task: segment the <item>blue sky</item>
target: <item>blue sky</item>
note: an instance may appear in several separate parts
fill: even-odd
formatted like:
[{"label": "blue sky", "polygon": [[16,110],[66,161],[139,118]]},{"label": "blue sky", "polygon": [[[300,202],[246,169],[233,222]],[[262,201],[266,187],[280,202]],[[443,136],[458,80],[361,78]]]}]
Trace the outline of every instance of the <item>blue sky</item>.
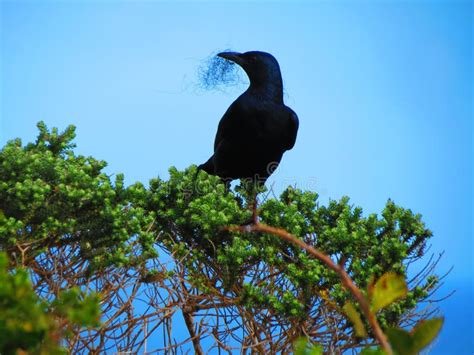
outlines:
[{"label": "blue sky", "polygon": [[428,1],[241,2],[95,2],[1,1],[1,89],[0,144],[18,136],[29,142],[36,136],[36,122],[43,120],[50,126],[77,125],[77,152],[109,161],[108,173],[124,172],[127,182],[146,181],[157,175],[166,177],[168,167],[173,165],[181,169],[206,160],[210,154],[218,121],[227,107],[245,87],[241,85],[220,91],[204,91],[199,88],[196,72],[201,61],[217,50],[228,48],[240,51],[263,50],[272,53],[279,60],[285,85],[286,102],[300,117],[300,130],[295,148],[284,156],[281,166],[269,181],[277,192],[290,183],[320,192],[322,203],[347,195],[367,213],[380,211],[388,198],[421,214],[434,235],[431,252],[446,251],[437,271],[442,273],[455,266],[439,296],[457,288],[457,293],[440,305],[447,321],[433,353],[471,354],[473,350],[472,275],[473,238],[472,183],[472,78],[472,4],[468,1]]}]

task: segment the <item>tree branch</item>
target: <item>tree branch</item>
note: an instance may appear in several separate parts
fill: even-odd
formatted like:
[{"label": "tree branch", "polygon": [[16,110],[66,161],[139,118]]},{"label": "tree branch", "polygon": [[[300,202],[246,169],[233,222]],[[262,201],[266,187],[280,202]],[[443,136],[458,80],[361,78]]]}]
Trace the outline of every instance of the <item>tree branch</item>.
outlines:
[{"label": "tree branch", "polygon": [[257,223],[249,226],[236,226],[226,228],[230,230],[245,232],[262,232],[275,235],[286,241],[298,246],[305,250],[314,257],[322,262],[328,267],[334,271],[340,276],[342,283],[352,294],[360,306],[373,331],[375,337],[380,346],[389,355],[393,354],[391,347],[376,318],[374,313],[370,312],[370,306],[367,300],[358,287],[354,283],[343,267],[335,263],[330,257],[304,242],[284,229],[272,227],[258,222]]},{"label": "tree branch", "polygon": [[194,318],[190,311],[186,309],[188,307],[182,307],[182,311],[184,319],[193,343],[195,354],[200,355],[204,354],[203,353],[202,346],[201,348],[199,336],[196,335],[194,327]]}]

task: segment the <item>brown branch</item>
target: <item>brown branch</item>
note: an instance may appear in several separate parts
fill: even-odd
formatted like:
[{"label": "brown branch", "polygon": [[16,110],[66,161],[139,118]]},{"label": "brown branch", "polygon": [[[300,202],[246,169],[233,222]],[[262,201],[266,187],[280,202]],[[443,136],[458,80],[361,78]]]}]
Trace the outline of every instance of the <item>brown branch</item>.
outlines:
[{"label": "brown branch", "polygon": [[375,338],[382,348],[389,355],[393,354],[391,347],[374,314],[370,311],[370,307],[365,297],[360,290],[354,283],[343,267],[334,262],[330,257],[304,242],[295,236],[283,229],[273,227],[257,222],[258,223],[248,226],[235,226],[226,228],[229,230],[245,232],[262,232],[275,235],[288,242],[298,246],[305,250],[314,257],[324,263],[328,267],[334,271],[340,276],[342,283],[352,294],[359,304],[374,333]]},{"label": "brown branch", "polygon": [[[195,327],[193,312],[194,311],[194,307],[188,304],[190,300],[194,304],[190,298],[190,294],[183,280],[180,281],[183,295],[181,297],[183,303],[185,303],[181,308],[185,322],[187,328],[191,338],[193,345],[195,354],[199,355],[203,355],[203,350],[200,343],[200,335],[196,334]],[[184,272],[183,268],[180,272]]]},{"label": "brown branch", "polygon": [[201,348],[200,342],[200,338],[198,334],[197,336],[194,327],[194,318],[189,309],[185,306],[181,308],[185,322],[189,332],[191,339],[193,343],[195,354],[202,355],[203,353],[202,346]]}]

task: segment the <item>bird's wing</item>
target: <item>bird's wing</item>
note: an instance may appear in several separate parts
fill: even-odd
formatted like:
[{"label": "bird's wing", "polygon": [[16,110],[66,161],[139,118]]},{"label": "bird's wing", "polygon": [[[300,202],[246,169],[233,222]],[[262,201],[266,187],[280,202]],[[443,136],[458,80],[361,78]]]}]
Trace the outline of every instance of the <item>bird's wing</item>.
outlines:
[{"label": "bird's wing", "polygon": [[219,122],[217,132],[215,137],[214,146],[214,151],[216,151],[220,143],[225,139],[230,137],[234,134],[235,124],[236,122],[235,118],[237,114],[235,106],[236,106],[235,101],[227,110]]},{"label": "bird's wing", "polygon": [[214,145],[214,151],[215,153],[219,145],[223,140],[225,135],[226,128],[225,115],[221,118],[221,119],[219,123],[215,138]]},{"label": "bird's wing", "polygon": [[297,133],[299,125],[299,121],[298,117],[294,111],[290,109],[289,110],[289,114],[287,124],[287,130],[285,146],[286,150],[288,150],[292,149],[295,143],[297,135]]}]

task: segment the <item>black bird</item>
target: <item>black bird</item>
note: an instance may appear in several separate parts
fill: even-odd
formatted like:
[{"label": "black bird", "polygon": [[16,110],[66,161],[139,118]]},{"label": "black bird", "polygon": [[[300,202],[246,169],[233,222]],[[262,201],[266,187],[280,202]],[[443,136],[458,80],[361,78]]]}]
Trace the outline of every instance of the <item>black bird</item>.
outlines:
[{"label": "black bird", "polygon": [[281,160],[284,152],[293,148],[296,139],[299,121],[295,112],[283,103],[283,84],[279,65],[276,59],[269,53],[257,51],[251,51],[246,53],[228,52],[218,53],[219,57],[232,61],[242,67],[249,77],[250,83],[249,88],[233,102],[220,120],[214,143],[214,154],[203,164],[197,168],[210,174],[219,176],[227,183],[234,179],[250,179],[257,184],[263,184],[277,167]]}]

